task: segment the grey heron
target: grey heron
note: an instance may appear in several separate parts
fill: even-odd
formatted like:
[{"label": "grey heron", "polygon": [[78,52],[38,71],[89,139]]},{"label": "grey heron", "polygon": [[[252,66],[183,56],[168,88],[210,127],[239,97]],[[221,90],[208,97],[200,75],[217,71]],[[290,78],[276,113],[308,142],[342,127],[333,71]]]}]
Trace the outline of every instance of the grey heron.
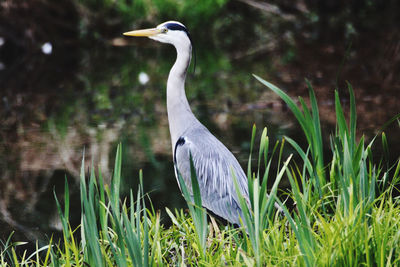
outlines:
[{"label": "grey heron", "polygon": [[203,206],[215,214],[234,224],[240,225],[239,218],[242,214],[232,175],[232,171],[235,175],[241,194],[249,204],[249,196],[246,175],[235,157],[193,114],[189,105],[185,92],[185,83],[186,75],[192,56],[192,42],[188,30],[182,23],[175,21],[166,21],[155,28],[125,32],[124,36],[148,37],[159,42],[171,44],[176,48],[177,56],[175,63],[169,73],[167,84],[167,108],[170,134],[171,138],[175,175],[179,171],[189,189],[191,188],[190,153],[192,157],[199,184]]}]

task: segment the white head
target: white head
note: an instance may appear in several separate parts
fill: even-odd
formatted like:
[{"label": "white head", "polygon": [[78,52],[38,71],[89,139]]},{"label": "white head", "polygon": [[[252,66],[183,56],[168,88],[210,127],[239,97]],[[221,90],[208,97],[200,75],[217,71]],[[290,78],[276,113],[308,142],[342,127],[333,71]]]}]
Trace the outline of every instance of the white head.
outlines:
[{"label": "white head", "polygon": [[174,45],[178,51],[182,49],[189,49],[190,51],[192,45],[190,36],[188,31],[185,26],[181,23],[176,21],[168,21],[159,25],[155,28],[141,30],[137,30],[123,33],[125,36],[148,37],[151,39],[164,43],[168,43]]}]

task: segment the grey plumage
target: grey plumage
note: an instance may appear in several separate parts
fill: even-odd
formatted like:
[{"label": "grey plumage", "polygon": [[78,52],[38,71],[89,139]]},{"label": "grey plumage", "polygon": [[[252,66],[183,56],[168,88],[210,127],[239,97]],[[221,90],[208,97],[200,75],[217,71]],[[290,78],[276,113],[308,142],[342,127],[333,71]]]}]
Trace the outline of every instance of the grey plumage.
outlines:
[{"label": "grey plumage", "polygon": [[203,206],[216,214],[232,223],[240,224],[239,218],[242,214],[232,177],[232,173],[235,173],[241,193],[248,200],[247,179],[242,169],[237,161],[230,151],[201,124],[197,122],[197,125],[191,127],[184,133],[182,137],[186,141],[181,145],[177,145],[175,151],[175,168],[177,173],[178,170],[190,191],[191,189],[190,153],[191,154],[199,184]]},{"label": "grey plumage", "polygon": [[185,94],[185,82],[187,70],[190,63],[192,51],[191,39],[185,25],[175,21],[169,21],[159,25],[153,29],[140,30],[124,33],[129,36],[145,36],[158,41],[171,44],[176,48],[177,58],[169,74],[167,85],[167,104],[168,116],[175,170],[180,173],[188,188],[191,192],[190,154],[191,154],[199,183],[203,206],[219,216],[234,224],[240,224],[239,218],[242,214],[232,176],[233,171],[237,180],[241,194],[249,204],[247,181],[246,176],[233,154],[196,119],[191,110]]}]

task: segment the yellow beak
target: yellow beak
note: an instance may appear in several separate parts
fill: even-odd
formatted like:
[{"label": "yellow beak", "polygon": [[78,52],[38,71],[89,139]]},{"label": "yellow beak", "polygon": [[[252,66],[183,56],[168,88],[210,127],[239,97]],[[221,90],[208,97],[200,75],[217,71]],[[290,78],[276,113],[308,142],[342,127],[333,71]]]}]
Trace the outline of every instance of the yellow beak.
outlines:
[{"label": "yellow beak", "polygon": [[152,29],[146,29],[131,31],[123,33],[123,35],[128,36],[143,37],[147,37],[156,35],[160,33],[161,31],[159,29],[155,28],[150,28]]}]

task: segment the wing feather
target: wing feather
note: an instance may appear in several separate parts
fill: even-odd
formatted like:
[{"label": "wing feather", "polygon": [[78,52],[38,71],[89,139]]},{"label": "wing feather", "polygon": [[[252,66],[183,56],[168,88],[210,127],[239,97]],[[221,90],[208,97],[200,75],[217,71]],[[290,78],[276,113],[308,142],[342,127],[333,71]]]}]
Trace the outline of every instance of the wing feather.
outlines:
[{"label": "wing feather", "polygon": [[191,154],[199,183],[203,206],[232,223],[239,224],[239,216],[241,216],[241,210],[231,174],[233,169],[237,179],[241,193],[248,202],[247,178],[235,157],[228,149],[205,128],[195,128],[186,132],[179,138],[174,150],[174,161],[176,174],[179,171],[192,195],[190,173],[190,154]]}]

